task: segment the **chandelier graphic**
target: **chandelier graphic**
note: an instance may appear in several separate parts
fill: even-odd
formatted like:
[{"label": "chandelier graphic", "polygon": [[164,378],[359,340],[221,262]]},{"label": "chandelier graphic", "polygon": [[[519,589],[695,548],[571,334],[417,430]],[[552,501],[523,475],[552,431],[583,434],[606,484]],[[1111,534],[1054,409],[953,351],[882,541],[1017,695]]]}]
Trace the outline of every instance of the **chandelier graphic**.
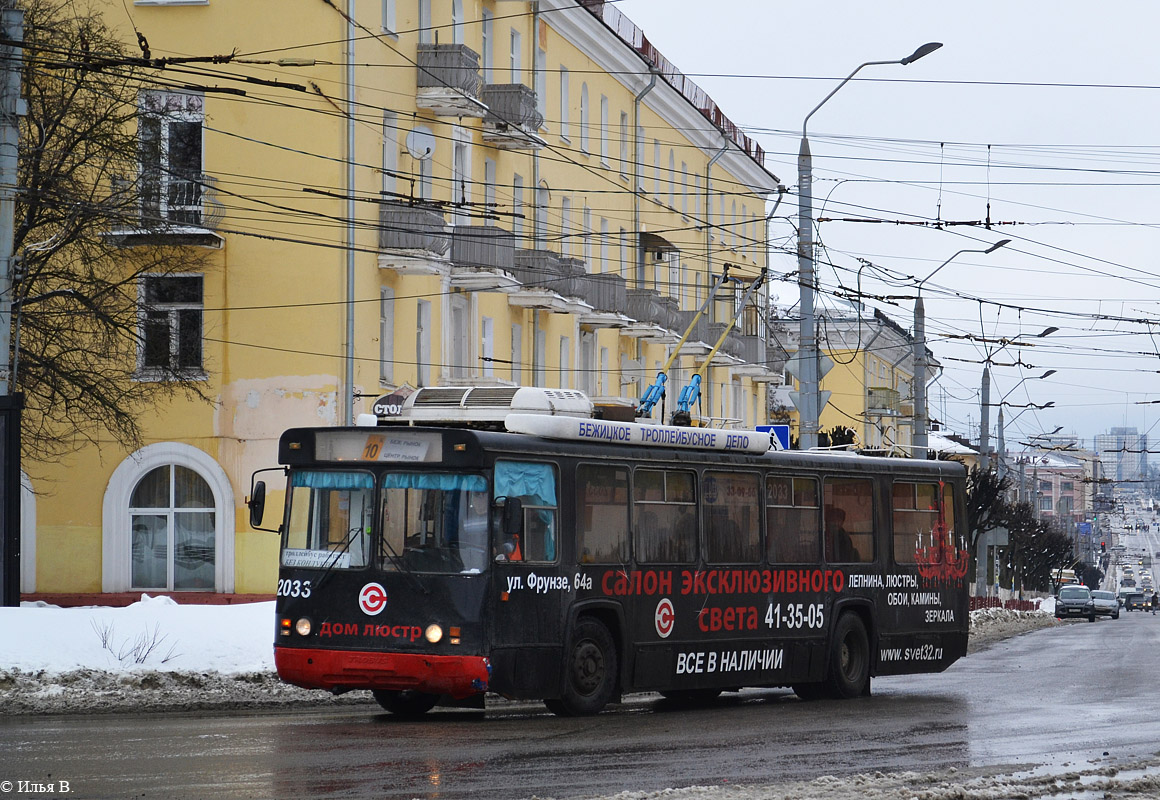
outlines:
[{"label": "chandelier graphic", "polygon": [[928,582],[949,583],[961,580],[968,572],[970,556],[962,537],[955,538],[953,531],[948,530],[945,511],[944,483],[940,481],[937,503],[937,518],[928,536],[928,543],[923,545],[923,535],[919,533],[915,554],[916,564],[922,577]]}]

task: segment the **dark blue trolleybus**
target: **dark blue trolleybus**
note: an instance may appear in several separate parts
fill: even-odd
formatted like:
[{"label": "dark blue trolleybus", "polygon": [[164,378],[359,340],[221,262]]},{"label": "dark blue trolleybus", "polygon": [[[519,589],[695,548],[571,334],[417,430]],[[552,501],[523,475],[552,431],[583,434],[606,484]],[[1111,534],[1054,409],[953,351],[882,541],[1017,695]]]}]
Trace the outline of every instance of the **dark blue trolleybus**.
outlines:
[{"label": "dark blue trolleybus", "polygon": [[[559,715],[595,714],[625,693],[655,691],[674,698],[706,698],[745,687],[790,687],[802,698],[868,695],[871,676],[942,671],[967,652],[968,628],[963,466],[952,462],[776,450],[765,432],[651,425],[595,419],[584,394],[564,389],[438,387],[416,391],[392,425],[287,430],[278,444],[287,486],[281,533],[275,659],[280,678],[295,685],[339,692],[367,688],[389,712],[420,715],[440,702],[482,706],[486,694],[541,700]],[[250,502],[252,525],[260,527],[266,485],[256,482]]]}]

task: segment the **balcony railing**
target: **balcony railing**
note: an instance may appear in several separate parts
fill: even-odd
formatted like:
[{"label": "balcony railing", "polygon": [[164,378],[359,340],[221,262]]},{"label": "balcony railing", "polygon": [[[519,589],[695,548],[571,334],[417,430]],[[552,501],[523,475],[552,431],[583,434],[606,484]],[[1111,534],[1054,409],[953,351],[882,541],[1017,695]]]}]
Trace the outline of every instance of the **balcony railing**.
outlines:
[{"label": "balcony railing", "polygon": [[494,226],[455,226],[452,231],[451,242],[451,261],[454,267],[512,271],[515,263],[515,237],[510,231]]},{"label": "balcony railing", "polygon": [[[737,332],[735,327],[733,327],[722,343],[718,352],[737,358],[742,358],[742,346]],[[721,336],[724,331],[729,325],[729,323],[719,322],[711,322],[707,324],[710,337],[709,344],[714,345]]]},{"label": "balcony railing", "polygon": [[564,275],[559,256],[551,251],[521,249],[515,251],[515,261],[511,273],[526,287],[546,289],[558,294]]},{"label": "balcony railing", "polygon": [[866,413],[874,415],[896,415],[900,414],[901,403],[899,391],[891,388],[883,387],[867,387],[867,406]]},{"label": "balcony railing", "polygon": [[627,314],[626,283],[624,277],[611,273],[597,273],[583,275],[578,282],[579,286],[578,297],[593,307],[595,311],[617,314]]},{"label": "balcony railing", "polygon": [[176,175],[145,175],[136,180],[117,176],[111,180],[111,193],[108,199],[110,218],[117,220],[115,229],[105,234],[113,242],[125,246],[157,244],[184,244],[216,248],[222,246],[223,240],[217,233],[225,208],[217,198],[215,177],[202,174],[180,177]]},{"label": "balcony railing", "polygon": [[544,122],[543,117],[536,107],[536,96],[532,89],[522,84],[487,84],[483,86],[482,99],[488,110],[484,118],[483,136],[485,140],[501,148],[520,149],[541,149],[545,143],[535,134]]},{"label": "balcony railing", "polygon": [[484,116],[486,108],[480,100],[482,81],[480,70],[480,57],[476,52],[462,44],[419,44],[417,54],[417,87],[416,100],[418,107],[432,110],[440,116]]},{"label": "balcony railing", "polygon": [[380,205],[379,245],[382,250],[407,254],[419,254],[440,257],[447,253],[451,240],[442,211],[426,206],[392,202],[387,202]]}]

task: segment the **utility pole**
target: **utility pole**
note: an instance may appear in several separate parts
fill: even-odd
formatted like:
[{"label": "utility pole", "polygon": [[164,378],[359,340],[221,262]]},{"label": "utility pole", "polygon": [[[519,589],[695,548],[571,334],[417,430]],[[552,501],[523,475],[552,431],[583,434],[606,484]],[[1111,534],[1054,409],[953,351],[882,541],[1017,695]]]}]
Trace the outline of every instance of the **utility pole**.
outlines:
[{"label": "utility pole", "polygon": [[3,0],[0,10],[0,33],[10,44],[0,45],[0,165],[0,605],[11,607],[20,606],[20,500],[21,482],[20,459],[20,414],[23,403],[22,396],[14,393],[15,383],[12,371],[12,317],[15,255],[14,250],[15,207],[18,177],[18,117],[26,112],[20,94],[24,11],[13,7],[13,0]]},{"label": "utility pole", "polygon": [[985,364],[982,375],[981,392],[980,443],[980,468],[986,471],[989,467],[989,423],[990,391],[990,377],[989,364]]}]

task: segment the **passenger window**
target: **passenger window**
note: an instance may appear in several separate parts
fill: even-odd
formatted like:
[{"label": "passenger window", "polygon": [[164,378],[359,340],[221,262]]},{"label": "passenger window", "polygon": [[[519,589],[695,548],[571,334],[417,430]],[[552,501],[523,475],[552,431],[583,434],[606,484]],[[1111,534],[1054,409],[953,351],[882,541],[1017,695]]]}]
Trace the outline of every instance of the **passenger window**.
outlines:
[{"label": "passenger window", "polygon": [[695,475],[689,472],[638,469],[634,472],[633,505],[633,521],[637,560],[648,563],[692,563],[696,560],[697,546]]},{"label": "passenger window", "polygon": [[[936,545],[936,540],[940,527],[954,538],[954,521],[953,494],[950,485],[942,484],[942,503],[939,502],[940,485],[936,483],[918,483],[898,482],[893,485],[893,557],[896,564],[915,564],[917,552]],[[943,545],[949,540],[943,539]]]},{"label": "passenger window", "polygon": [[704,519],[706,538],[707,558],[709,562],[734,564],[758,562],[761,554],[760,534],[759,478],[754,474],[706,471],[703,478]]},{"label": "passenger window", "polygon": [[506,543],[509,560],[544,562],[556,561],[557,555],[557,481],[554,467],[550,464],[530,462],[496,461],[494,476],[494,497],[499,498],[519,498],[522,502],[524,518],[522,535],[515,543]]},{"label": "passenger window", "polygon": [[628,530],[629,509],[628,498],[628,468],[623,466],[581,465],[576,468],[578,555],[580,564],[623,564],[629,559]]},{"label": "passenger window", "polygon": [[766,481],[767,525],[766,532],[766,552],[769,563],[814,563],[818,561],[821,549],[820,522],[817,481],[809,478],[769,476]]},{"label": "passenger window", "polygon": [[867,479],[825,479],[824,488],[825,560],[835,563],[870,563],[876,559],[875,546],[873,502],[873,482]]}]

